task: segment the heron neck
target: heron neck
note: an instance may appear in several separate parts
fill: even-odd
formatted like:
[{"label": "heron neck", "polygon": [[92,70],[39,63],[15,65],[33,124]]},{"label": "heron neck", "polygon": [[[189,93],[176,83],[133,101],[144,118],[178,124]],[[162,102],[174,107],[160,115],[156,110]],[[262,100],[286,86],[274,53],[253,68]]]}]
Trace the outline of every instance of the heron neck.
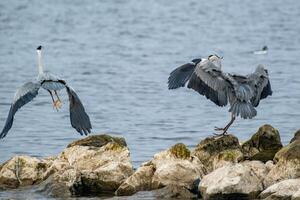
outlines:
[{"label": "heron neck", "polygon": [[42,74],[44,71],[42,63],[42,58],[41,51],[37,51],[38,57],[38,66],[39,74]]}]

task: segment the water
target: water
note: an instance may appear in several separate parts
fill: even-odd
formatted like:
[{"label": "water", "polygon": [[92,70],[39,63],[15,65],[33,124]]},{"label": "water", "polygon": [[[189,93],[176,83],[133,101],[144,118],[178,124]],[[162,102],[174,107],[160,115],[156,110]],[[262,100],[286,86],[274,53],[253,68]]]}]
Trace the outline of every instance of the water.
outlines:
[{"label": "water", "polygon": [[[132,160],[136,168],[142,162],[150,159],[155,153],[165,149],[178,142],[183,142],[192,148],[202,139],[212,134],[214,126],[224,126],[229,120],[228,108],[220,108],[193,91],[185,88],[169,91],[166,84],[169,73],[176,67],[196,57],[205,57],[214,52],[224,57],[223,64],[224,71],[246,74],[252,72],[259,63],[265,64],[269,71],[274,95],[260,103],[257,117],[251,120],[238,119],[229,131],[238,136],[241,141],[248,139],[261,125],[268,123],[279,129],[282,141],[286,144],[300,127],[300,83],[299,74],[300,36],[300,1],[233,1],[229,3],[224,1],[200,1],[196,0],[182,1],[140,1],[136,0],[96,1],[18,1],[5,0],[0,2],[0,67],[1,71],[0,82],[0,127],[4,124],[15,89],[27,81],[34,80],[37,74],[36,55],[35,49],[39,44],[44,46],[44,62],[45,68],[62,77],[77,91],[90,116],[93,127],[93,134],[108,133],[125,137],[131,152]],[[16,154],[25,154],[35,156],[44,156],[55,155],[62,151],[70,141],[82,138],[70,125],[69,120],[67,95],[61,91],[64,103],[61,113],[53,110],[49,93],[41,90],[37,98],[17,113],[13,127],[6,138],[0,141],[0,162],[4,161]],[[267,55],[254,55],[250,52],[260,48],[265,44],[270,48]]]}]

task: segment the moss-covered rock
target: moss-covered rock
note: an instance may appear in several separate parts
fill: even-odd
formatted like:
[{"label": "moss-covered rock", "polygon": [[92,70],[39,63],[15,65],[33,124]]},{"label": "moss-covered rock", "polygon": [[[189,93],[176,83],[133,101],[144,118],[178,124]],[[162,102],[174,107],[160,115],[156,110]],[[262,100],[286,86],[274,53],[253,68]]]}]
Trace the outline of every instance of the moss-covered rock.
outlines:
[{"label": "moss-covered rock", "polygon": [[276,154],[274,158],[275,166],[274,166],[266,177],[264,183],[267,187],[281,180],[284,180],[294,178],[299,178],[300,176],[300,140],[295,140],[295,141],[284,147],[279,151]]},{"label": "moss-covered rock", "polygon": [[182,143],[179,143],[175,145],[170,148],[169,150],[173,156],[175,156],[177,158],[182,159],[186,159],[190,158],[191,153],[189,149]]},{"label": "moss-covered rock", "polygon": [[266,125],[261,126],[255,134],[249,140],[242,144],[242,147],[245,158],[251,160],[259,160],[265,162],[269,160],[273,160],[274,156],[282,147],[282,145],[280,137],[278,130],[273,127],[270,125],[266,124]]},{"label": "moss-covered rock", "polygon": [[83,139],[77,140],[71,143],[66,147],[68,148],[74,146],[82,146],[97,147],[101,147],[111,142],[113,142],[125,147],[127,146],[125,139],[120,137],[115,137],[105,134],[101,134],[103,135],[92,135],[87,137]]},{"label": "moss-covered rock", "polygon": [[190,151],[184,144],[180,143],[176,144],[169,149],[158,153],[154,155],[153,159],[145,163],[132,175],[118,188],[116,194],[121,196],[126,195],[131,195],[139,191],[152,190],[163,188],[163,187],[172,188],[171,185],[177,185],[176,189],[170,189],[168,195],[172,196],[177,194],[180,196],[184,194],[190,194],[190,192],[186,193],[181,190],[176,190],[180,188],[185,188],[184,191],[187,191],[192,188],[193,183],[196,179],[200,178],[205,175],[204,167],[197,157],[192,157]]},{"label": "moss-covered rock", "polygon": [[48,177],[47,184],[42,184],[40,189],[51,196],[65,198],[72,196],[94,196],[113,195],[117,189],[128,177],[132,175],[134,171],[131,162],[129,149],[128,149],[124,140],[115,140],[114,137],[104,135],[106,136],[100,136],[90,137],[74,142],[59,155],[56,159],[52,161],[52,165],[47,170],[45,177]]},{"label": "moss-covered rock", "polygon": [[232,135],[226,135],[222,137],[213,137],[207,138],[203,140],[200,142],[192,153],[193,156],[195,156],[205,165],[207,172],[210,172],[217,168],[229,163],[235,163],[240,161],[243,160],[243,153],[241,152],[241,148],[239,143],[238,138]]},{"label": "moss-covered rock", "polygon": [[294,142],[296,140],[300,140],[300,129],[293,135],[295,136],[291,139],[290,143]]}]

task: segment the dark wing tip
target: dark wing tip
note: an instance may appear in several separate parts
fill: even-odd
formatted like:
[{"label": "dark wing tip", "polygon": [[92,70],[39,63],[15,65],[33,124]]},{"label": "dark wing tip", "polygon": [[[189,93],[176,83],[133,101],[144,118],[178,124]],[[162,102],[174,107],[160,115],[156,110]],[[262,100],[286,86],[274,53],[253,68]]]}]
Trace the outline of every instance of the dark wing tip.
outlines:
[{"label": "dark wing tip", "polygon": [[66,86],[69,97],[70,105],[70,119],[72,127],[75,128],[77,132],[78,132],[82,135],[87,135],[92,132],[91,131],[92,127],[89,116],[87,114],[78,96],[75,92],[75,91],[70,88],[67,86]]},{"label": "dark wing tip", "polygon": [[168,89],[176,89],[180,87],[184,87],[186,83],[190,78],[193,72],[196,65],[192,63],[187,63],[177,68],[171,72],[169,77],[168,80]]}]

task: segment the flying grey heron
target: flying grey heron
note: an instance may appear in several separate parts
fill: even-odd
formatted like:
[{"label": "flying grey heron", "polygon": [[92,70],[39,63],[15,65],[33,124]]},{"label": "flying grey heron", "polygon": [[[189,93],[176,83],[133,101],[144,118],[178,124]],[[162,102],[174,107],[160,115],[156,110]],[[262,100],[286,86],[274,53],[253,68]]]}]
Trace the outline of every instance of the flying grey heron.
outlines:
[{"label": "flying grey heron", "polygon": [[259,105],[260,100],[263,99],[272,94],[271,85],[269,79],[268,71],[264,67],[263,65],[258,65],[254,72],[245,76],[233,74],[225,73],[221,70],[221,58],[216,55],[211,55],[206,59],[195,59],[190,63],[185,64],[172,71],[168,79],[168,85],[169,89],[176,89],[180,87],[184,87],[188,81],[187,87],[196,91],[219,106],[223,107],[229,103],[230,105],[229,112],[231,112],[231,121],[223,128],[214,127],[216,131],[222,131],[221,135],[225,135],[227,131],[238,115],[239,117],[246,119],[250,119],[256,116],[257,112],[255,108]]},{"label": "flying grey heron", "polygon": [[[0,135],[0,139],[4,138],[12,127],[15,114],[21,107],[28,103],[35,98],[38,94],[38,92],[41,87],[49,92],[52,99],[54,108],[58,111],[61,106],[61,101],[58,95],[57,91],[61,90],[65,88],[67,92],[69,99],[70,120],[72,127],[76,129],[81,135],[90,133],[92,128],[89,117],[86,112],[78,96],[75,92],[65,81],[54,75],[48,72],[44,71],[42,63],[42,46],[37,47],[38,63],[38,69],[39,73],[36,82],[30,82],[26,83],[17,90],[14,97],[13,101],[11,105],[7,119],[3,129]],[[55,101],[54,94],[57,98]]]}]

